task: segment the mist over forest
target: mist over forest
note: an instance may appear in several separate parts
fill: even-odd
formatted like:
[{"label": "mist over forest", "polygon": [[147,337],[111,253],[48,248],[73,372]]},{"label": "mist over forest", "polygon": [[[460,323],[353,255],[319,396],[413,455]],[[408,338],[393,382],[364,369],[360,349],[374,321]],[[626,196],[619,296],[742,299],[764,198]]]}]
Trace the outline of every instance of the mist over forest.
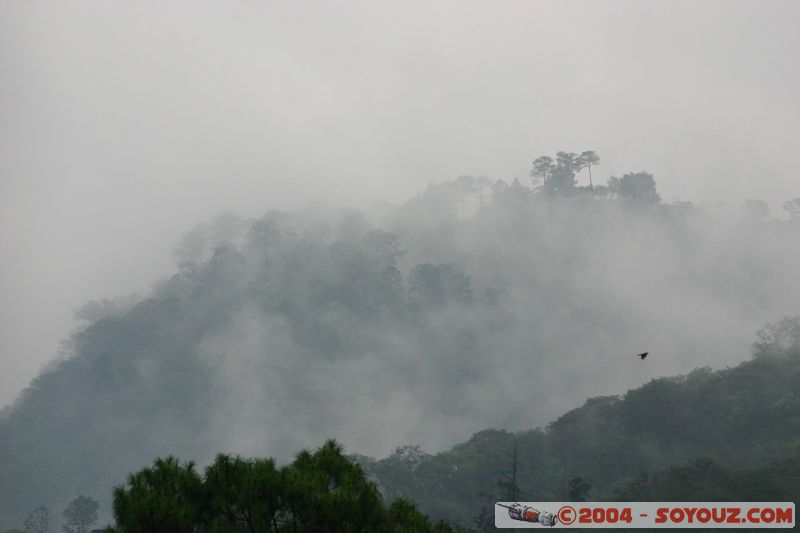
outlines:
[{"label": "mist over forest", "polygon": [[[76,494],[92,494],[108,517],[110,489],[155,457],[176,455],[208,465],[217,452],[290,460],[300,448],[313,448],[334,437],[348,452],[381,459],[400,445],[417,445],[428,454],[442,451],[487,428],[517,431],[541,427],[594,396],[617,395],[661,376],[688,373],[699,367],[724,368],[747,360],[757,331],[766,323],[798,311],[800,250],[797,201],[786,201],[786,216],[773,218],[762,202],[750,201],[742,209],[710,211],[685,202],[662,203],[654,176],[642,170],[579,186],[594,153],[558,153],[556,158],[538,157],[527,183],[466,176],[430,185],[415,197],[362,210],[336,210],[319,205],[292,212],[268,210],[256,220],[225,213],[195,227],[176,244],[174,275],[157,283],[151,293],[89,302],[76,313],[85,324],[69,340],[61,357],[51,363],[0,417],[0,453],[14,460],[0,465],[0,528],[18,524],[37,504],[62,509]],[[645,350],[652,353],[645,363],[634,356]]]},{"label": "mist over forest", "polygon": [[4,0],[0,13],[0,533],[85,533],[98,526],[108,533],[234,533],[346,531],[481,533],[492,530],[496,501],[798,501],[800,490],[800,196],[797,166],[800,80],[800,3],[790,0],[691,0],[347,2],[284,1],[166,3]]}]

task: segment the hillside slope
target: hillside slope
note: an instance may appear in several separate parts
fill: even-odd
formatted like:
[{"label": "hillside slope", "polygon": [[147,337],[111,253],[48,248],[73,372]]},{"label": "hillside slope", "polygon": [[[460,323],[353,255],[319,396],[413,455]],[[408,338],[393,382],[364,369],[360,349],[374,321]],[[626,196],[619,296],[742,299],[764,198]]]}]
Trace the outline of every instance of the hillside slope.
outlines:
[{"label": "hillside slope", "polygon": [[[667,489],[669,473],[648,477],[667,467],[706,457],[726,468],[743,469],[761,468],[776,461],[799,457],[800,451],[800,321],[791,319],[771,329],[784,337],[780,340],[768,334],[772,342],[760,344],[755,359],[718,372],[702,368],[682,377],[656,379],[621,396],[591,398],[585,405],[558,418],[546,428],[516,433],[488,429],[446,452],[430,456],[414,448],[400,448],[391,457],[378,461],[359,458],[372,476],[377,480],[387,498],[406,497],[418,502],[424,513],[461,522],[493,499],[510,500],[515,448],[517,454],[516,499],[533,501],[568,500],[571,480],[579,478],[592,487],[585,497],[597,499],[640,499],[651,493],[679,499],[680,488]],[[770,499],[772,493],[753,486],[732,492],[732,478],[715,466],[716,480],[732,494],[748,494],[748,498]],[[789,480],[788,490],[800,488]],[[683,485],[688,499],[693,492]],[[779,343],[791,338],[788,346]]]},{"label": "hillside slope", "polygon": [[[638,386],[655,376],[680,374],[699,366],[722,366],[744,360],[751,332],[766,321],[795,310],[800,297],[800,247],[795,246],[798,224],[712,214],[699,209],[622,198],[592,198],[587,192],[558,198],[518,184],[462,178],[436,185],[400,206],[380,206],[368,214],[311,208],[292,214],[270,212],[255,220],[226,215],[197,227],[178,245],[176,271],[143,298],[94,302],[79,311],[86,324],[68,342],[65,350],[0,418],[0,528],[18,525],[34,508],[45,504],[54,516],[80,493],[97,499],[107,520],[111,487],[158,456],[176,455],[205,465],[218,451],[288,461],[296,451],[335,438],[351,452],[380,457],[399,444],[413,442],[432,452],[446,450],[486,426],[520,430],[543,425],[590,397],[605,396]],[[620,477],[605,463],[622,461],[624,474],[685,459],[670,439],[692,430],[676,422],[666,432],[652,426],[651,413],[605,397],[553,424],[562,439],[591,429],[606,436],[563,448],[541,432],[529,432],[525,462],[540,461],[530,490],[559,491],[563,463],[600,484]],[[748,406],[770,390],[783,390],[784,373],[775,373],[742,398],[733,391],[710,406],[742,419],[748,431],[761,428]],[[716,375],[700,371],[683,383],[657,382],[651,390],[670,398],[673,387],[711,387]],[[614,454],[631,427],[645,428],[636,452],[626,458]],[[469,500],[488,487],[454,487]],[[656,354],[642,365],[632,355],[647,348]],[[597,465],[582,464],[581,453],[597,455]],[[732,432],[725,445],[743,438]],[[574,457],[554,454],[574,448]]]}]

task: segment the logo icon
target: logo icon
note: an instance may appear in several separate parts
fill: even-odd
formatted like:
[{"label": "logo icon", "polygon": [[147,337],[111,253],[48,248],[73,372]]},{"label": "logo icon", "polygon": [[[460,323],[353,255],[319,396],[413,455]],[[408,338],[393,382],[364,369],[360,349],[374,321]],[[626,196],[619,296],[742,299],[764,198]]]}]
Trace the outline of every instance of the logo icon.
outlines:
[{"label": "logo icon", "polygon": [[[508,510],[509,517],[514,520],[533,523],[538,523],[542,526],[554,527],[560,518],[549,512],[540,511],[532,507],[524,506],[518,503],[514,503],[510,506],[499,503],[497,505]],[[573,510],[573,522],[574,520],[574,508]]]}]

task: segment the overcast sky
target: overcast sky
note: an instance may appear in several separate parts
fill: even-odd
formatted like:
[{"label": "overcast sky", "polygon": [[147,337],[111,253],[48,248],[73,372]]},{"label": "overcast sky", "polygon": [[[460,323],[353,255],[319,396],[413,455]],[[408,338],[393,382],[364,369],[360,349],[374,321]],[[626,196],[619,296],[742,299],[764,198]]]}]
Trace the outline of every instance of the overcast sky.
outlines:
[{"label": "overcast sky", "polygon": [[430,182],[464,174],[526,178],[532,158],[557,151],[597,150],[602,160],[595,177],[645,169],[654,172],[664,199],[739,204],[749,197],[767,200],[778,215],[781,201],[800,195],[797,167],[800,79],[798,68],[800,2],[641,2],[455,2],[37,2],[5,0],[0,9],[0,406],[13,400],[45,363],[55,357],[60,343],[76,325],[72,312],[87,300],[146,291],[151,282],[170,273],[174,244],[190,226],[225,209],[251,216],[275,207],[290,209],[315,201],[358,206],[381,200],[400,202]]}]

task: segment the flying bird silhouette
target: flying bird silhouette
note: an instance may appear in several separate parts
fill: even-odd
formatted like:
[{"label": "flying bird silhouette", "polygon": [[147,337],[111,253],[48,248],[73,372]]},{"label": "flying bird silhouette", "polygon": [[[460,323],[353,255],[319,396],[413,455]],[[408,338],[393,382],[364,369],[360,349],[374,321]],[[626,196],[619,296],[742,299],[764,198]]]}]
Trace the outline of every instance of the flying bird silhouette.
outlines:
[{"label": "flying bird silhouette", "polygon": [[643,352],[645,353],[638,354],[637,357],[638,357],[642,360],[644,360],[647,356],[649,352]]}]

